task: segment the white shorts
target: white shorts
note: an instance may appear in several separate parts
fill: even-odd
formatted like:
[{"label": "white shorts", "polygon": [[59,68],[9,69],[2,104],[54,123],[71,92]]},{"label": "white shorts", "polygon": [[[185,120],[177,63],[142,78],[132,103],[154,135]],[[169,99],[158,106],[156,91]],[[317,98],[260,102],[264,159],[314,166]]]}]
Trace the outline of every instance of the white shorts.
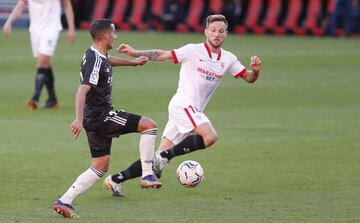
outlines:
[{"label": "white shorts", "polygon": [[56,32],[40,33],[34,32],[30,32],[31,45],[32,47],[33,56],[36,57],[40,54],[43,54],[49,56],[53,56],[53,55],[55,51],[60,32],[58,31],[54,31]]},{"label": "white shorts", "polygon": [[169,104],[168,110],[169,112],[169,119],[167,123],[163,133],[163,137],[167,138],[169,140],[173,142],[171,143],[177,144],[185,138],[198,126],[204,123],[210,122],[206,115],[202,112],[197,110],[196,107],[190,105],[186,108],[177,106],[175,105]]}]

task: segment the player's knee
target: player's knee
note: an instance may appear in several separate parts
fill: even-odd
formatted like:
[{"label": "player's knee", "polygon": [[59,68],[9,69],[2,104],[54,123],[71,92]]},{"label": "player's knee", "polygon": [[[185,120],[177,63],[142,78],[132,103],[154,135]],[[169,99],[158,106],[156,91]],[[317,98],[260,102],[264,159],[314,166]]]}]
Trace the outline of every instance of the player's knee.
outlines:
[{"label": "player's knee", "polygon": [[44,68],[49,68],[51,65],[50,58],[52,57],[42,54],[40,54],[37,59],[37,67]]},{"label": "player's knee", "polygon": [[206,147],[208,147],[212,145],[216,142],[218,137],[216,133],[212,133],[214,134],[210,134],[203,136],[204,143]]},{"label": "player's knee", "polygon": [[37,63],[37,67],[40,68],[49,68],[51,66],[49,61],[45,60],[39,60]]},{"label": "player's knee", "polygon": [[95,161],[97,162],[92,162],[92,167],[94,167],[96,169],[105,173],[108,171],[109,167],[109,162],[103,162]]},{"label": "player's knee", "polygon": [[139,124],[138,131],[139,132],[143,132],[150,129],[157,129],[157,125],[156,122],[149,118],[143,117],[142,117]]},{"label": "player's knee", "polygon": [[157,128],[157,123],[151,119],[148,118],[147,129],[152,129]]}]

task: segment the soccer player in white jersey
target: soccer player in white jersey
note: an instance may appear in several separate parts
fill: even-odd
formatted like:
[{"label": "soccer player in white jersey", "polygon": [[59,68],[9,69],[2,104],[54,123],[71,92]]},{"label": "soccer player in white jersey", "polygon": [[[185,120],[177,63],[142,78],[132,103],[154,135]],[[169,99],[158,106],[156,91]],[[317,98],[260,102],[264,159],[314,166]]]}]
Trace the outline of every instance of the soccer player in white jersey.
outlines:
[{"label": "soccer player in white jersey", "polygon": [[[156,152],[153,168],[156,175],[160,178],[162,170],[173,157],[192,152],[199,149],[203,149],[208,147],[215,143],[217,139],[217,134],[213,126],[204,112],[205,107],[222,79],[226,73],[231,75],[236,78],[241,78],[248,83],[254,83],[258,77],[261,67],[261,59],[256,56],[251,56],[250,63],[251,70],[246,69],[237,58],[234,54],[221,48],[222,43],[227,35],[227,19],[222,15],[209,15],[206,20],[206,27],[204,32],[206,37],[205,43],[193,44],[188,44],[180,48],[169,51],[161,50],[136,50],[126,44],[121,44],[118,49],[118,52],[134,57],[145,56],[151,60],[162,61],[172,61],[176,64],[181,62],[180,77],[177,91],[171,100],[168,107],[169,115],[169,120],[164,130],[162,139],[157,154]],[[112,179],[121,186],[122,182],[135,177],[141,176],[141,164],[139,160],[133,163],[130,167],[112,176]]]},{"label": "soccer player in white jersey", "polygon": [[44,85],[48,92],[48,98],[42,108],[58,108],[58,104],[55,92],[54,83],[54,76],[51,65],[51,58],[54,54],[58,38],[61,30],[62,30],[61,17],[61,6],[60,1],[63,3],[64,10],[67,21],[68,27],[67,35],[69,43],[73,43],[75,39],[75,33],[74,16],[71,1],[69,0],[19,0],[17,4],[12,11],[9,17],[3,27],[3,31],[7,36],[11,35],[12,28],[12,24],[21,14],[27,2],[29,11],[30,25],[29,30],[33,55],[37,60],[36,65],[37,71],[35,81],[35,92],[31,99],[27,101],[26,106],[30,109],[37,109],[41,91]]}]

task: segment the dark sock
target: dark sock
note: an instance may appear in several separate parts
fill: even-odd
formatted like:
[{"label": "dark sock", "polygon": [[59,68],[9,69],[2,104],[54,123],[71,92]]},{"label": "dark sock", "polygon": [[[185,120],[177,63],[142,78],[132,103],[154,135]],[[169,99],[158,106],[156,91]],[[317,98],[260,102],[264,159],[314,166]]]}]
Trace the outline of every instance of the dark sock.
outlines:
[{"label": "dark sock", "polygon": [[173,157],[181,155],[188,153],[193,152],[199,149],[204,149],[205,147],[204,141],[202,136],[200,135],[190,135],[178,144],[171,148],[167,150],[160,153],[161,156],[166,158],[170,161]]},{"label": "dark sock", "polygon": [[49,98],[48,99],[47,101],[50,102],[57,102],[55,91],[54,82],[54,75],[51,67],[46,70],[46,80],[45,84],[47,89]]},{"label": "dark sock", "polygon": [[[190,135],[181,142],[170,149],[162,152],[159,154],[163,157],[165,157],[169,160],[176,156],[182,155],[188,153],[195,151],[199,149],[203,149],[206,147],[205,146],[202,135]],[[126,169],[114,175],[112,175],[112,181],[119,183],[126,181],[133,178],[140,177],[142,174],[141,160],[137,160]]]},{"label": "dark sock", "polygon": [[35,90],[34,94],[32,98],[32,100],[38,102],[39,100],[42,89],[46,81],[47,69],[48,68],[38,68],[37,71],[35,82]]},{"label": "dark sock", "polygon": [[120,183],[130,179],[138,177],[142,175],[142,170],[141,161],[139,160],[137,160],[126,169],[114,175],[112,175],[112,181],[117,182],[115,183]]}]

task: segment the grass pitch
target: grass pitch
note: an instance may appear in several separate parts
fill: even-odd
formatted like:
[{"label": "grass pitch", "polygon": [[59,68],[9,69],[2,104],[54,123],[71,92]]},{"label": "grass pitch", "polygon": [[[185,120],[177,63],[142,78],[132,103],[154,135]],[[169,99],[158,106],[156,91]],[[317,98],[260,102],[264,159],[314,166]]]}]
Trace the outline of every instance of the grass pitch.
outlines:
[{"label": "grass pitch", "polygon": [[[360,43],[358,39],[345,39],[298,37],[247,36],[229,35],[223,47],[233,52],[248,67],[250,55],[260,55],[263,61],[263,67],[259,80],[254,84],[246,84],[229,76],[225,78],[207,107],[206,113],[219,133],[219,141],[208,150],[194,153],[174,159],[165,171],[162,180],[164,186],[159,190],[141,190],[136,179],[125,183],[125,198],[116,199],[104,190],[99,182],[73,203],[80,217],[74,222],[152,222],[157,223],[172,222],[228,222],[325,223],[360,222],[360,175],[360,112]],[[69,127],[74,118],[74,96],[79,83],[79,67],[83,52],[92,44],[88,32],[78,32],[76,44],[69,46],[62,34],[53,63],[56,79],[56,88],[62,109],[30,111],[25,109],[24,103],[33,93],[35,70],[27,31],[14,31],[12,38],[0,37],[1,48],[0,129],[0,222],[65,222],[62,218],[52,212],[52,202],[62,195],[80,173],[89,167],[90,156],[84,130],[77,141],[73,140]],[[114,67],[113,97],[115,107],[150,117],[157,122],[161,133],[167,120],[167,104],[177,88],[179,65],[162,62],[152,62],[142,67]],[[204,42],[204,35],[163,33],[120,33],[117,43],[125,42],[143,49],[159,48],[170,49],[179,47],[189,42]],[[138,146],[139,135],[133,134],[114,139],[112,151],[110,174],[121,170],[139,157]],[[177,165],[187,159],[192,159],[201,163],[205,172],[205,178],[198,188],[188,189],[179,185],[175,177]],[[42,93],[41,103],[46,100],[46,92]]]}]

